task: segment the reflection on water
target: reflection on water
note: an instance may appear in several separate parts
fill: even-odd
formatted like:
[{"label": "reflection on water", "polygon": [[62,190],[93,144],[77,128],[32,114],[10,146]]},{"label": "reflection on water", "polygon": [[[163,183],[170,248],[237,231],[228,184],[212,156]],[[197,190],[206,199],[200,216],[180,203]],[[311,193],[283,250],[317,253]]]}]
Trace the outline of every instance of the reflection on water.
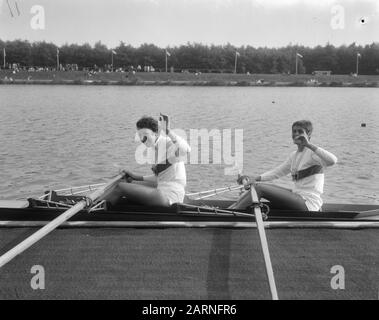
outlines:
[{"label": "reflection on water", "polygon": [[[136,119],[143,115],[157,116],[161,111],[172,116],[173,127],[185,129],[215,128],[219,129],[230,128],[244,129],[244,172],[251,175],[259,174],[281,163],[294,147],[291,143],[290,128],[293,121],[305,118],[314,121],[313,142],[338,155],[339,164],[327,171],[324,199],[330,202],[352,202],[379,203],[379,179],[378,169],[379,147],[377,143],[379,136],[379,90],[374,88],[259,88],[179,87],[55,86],[0,86],[0,199],[23,198],[27,196],[40,194],[44,189],[105,181],[121,168],[135,169],[142,173],[150,173],[149,166],[137,165],[134,158],[136,143],[134,139]],[[207,165],[188,165],[188,191],[196,191],[234,184],[234,176],[224,176],[224,165],[211,164]],[[289,187],[292,183],[288,177],[277,182]],[[366,123],[366,127],[361,127],[361,123]]]}]

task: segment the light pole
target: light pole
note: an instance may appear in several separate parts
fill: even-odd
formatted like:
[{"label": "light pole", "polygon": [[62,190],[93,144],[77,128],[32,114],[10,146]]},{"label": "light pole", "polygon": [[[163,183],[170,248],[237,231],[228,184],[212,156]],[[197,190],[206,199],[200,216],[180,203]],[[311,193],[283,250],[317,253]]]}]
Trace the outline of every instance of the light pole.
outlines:
[{"label": "light pole", "polygon": [[303,58],[303,56],[301,54],[297,53],[296,54],[296,75],[298,75],[298,58]]},{"label": "light pole", "polygon": [[167,74],[168,70],[168,57],[172,56],[171,55],[167,50],[166,48],[165,53],[165,71]]},{"label": "light pole", "polygon": [[240,57],[240,54],[237,50],[235,53],[235,59],[234,74],[238,73],[237,72],[237,60],[239,55]]},{"label": "light pole", "polygon": [[3,67],[5,70],[6,66],[6,51],[4,47],[3,49]]},{"label": "light pole", "polygon": [[356,73],[357,77],[359,73],[359,59],[361,58],[361,54],[359,53],[357,53],[356,62]]},{"label": "light pole", "polygon": [[111,50],[111,70],[113,73],[114,67],[114,59],[113,55],[117,55],[117,53],[113,50]]},{"label": "light pole", "polygon": [[58,72],[60,70],[59,65],[60,67],[59,58],[59,48],[57,48],[57,70]]}]

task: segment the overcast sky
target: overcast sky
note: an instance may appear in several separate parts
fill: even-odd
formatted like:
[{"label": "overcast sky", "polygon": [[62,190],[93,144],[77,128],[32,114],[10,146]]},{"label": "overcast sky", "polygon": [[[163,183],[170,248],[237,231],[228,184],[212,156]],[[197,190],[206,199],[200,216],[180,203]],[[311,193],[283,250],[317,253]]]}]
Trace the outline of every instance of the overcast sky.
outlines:
[{"label": "overcast sky", "polygon": [[[46,40],[60,45],[64,43],[94,43],[100,41],[110,47],[116,47],[121,40],[136,47],[142,43],[153,43],[161,47],[178,45],[190,42],[199,42],[205,44],[223,44],[230,43],[237,46],[244,45],[276,47],[284,46],[290,43],[310,46],[323,45],[329,42],[335,45],[356,43],[365,44],[379,41],[379,0],[195,0],[0,0],[0,40],[26,39],[32,41]],[[31,26],[32,13],[31,8],[35,5],[42,5],[45,11],[45,30],[33,30]],[[343,29],[332,29],[331,22],[334,15],[332,11],[335,5],[342,5],[345,17]],[[364,24],[360,21],[364,17]]]}]

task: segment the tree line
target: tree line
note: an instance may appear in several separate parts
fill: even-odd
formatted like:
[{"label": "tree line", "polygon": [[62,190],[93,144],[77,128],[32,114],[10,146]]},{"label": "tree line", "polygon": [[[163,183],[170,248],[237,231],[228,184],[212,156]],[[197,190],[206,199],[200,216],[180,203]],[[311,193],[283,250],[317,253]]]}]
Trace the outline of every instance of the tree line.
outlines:
[{"label": "tree line", "polygon": [[164,71],[167,51],[168,67],[173,67],[175,71],[226,72],[234,72],[236,53],[237,51],[237,73],[295,73],[296,53],[302,54],[303,58],[298,58],[298,72],[310,74],[317,70],[329,70],[334,74],[348,74],[356,72],[356,65],[357,55],[360,54],[359,65],[359,73],[370,75],[379,74],[379,42],[364,46],[353,44],[336,47],[330,44],[323,46],[309,47],[294,45],[278,48],[255,48],[251,46],[236,47],[230,44],[222,45],[207,45],[196,43],[189,43],[175,47],[161,48],[153,44],[142,44],[137,48],[122,42],[115,48],[109,48],[100,42],[92,46],[88,44],[66,44],[59,47],[52,43],[44,42],[29,42],[24,40],[4,41],[0,40],[1,57],[5,47],[7,65],[15,63],[25,67],[44,67],[55,68],[57,64],[57,48],[59,52],[59,61],[61,65],[72,64],[77,64],[79,69],[110,68],[112,51],[114,52],[114,69],[121,68],[125,70],[138,66],[152,66],[158,71]]}]

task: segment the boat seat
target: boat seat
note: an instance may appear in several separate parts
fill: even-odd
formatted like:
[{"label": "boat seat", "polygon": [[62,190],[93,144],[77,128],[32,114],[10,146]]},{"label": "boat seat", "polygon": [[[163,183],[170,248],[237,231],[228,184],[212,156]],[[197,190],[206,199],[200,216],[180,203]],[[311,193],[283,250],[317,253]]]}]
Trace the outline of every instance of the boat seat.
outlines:
[{"label": "boat seat", "polygon": [[28,208],[29,206],[29,202],[25,200],[0,200],[0,208],[10,208],[15,209]]}]

